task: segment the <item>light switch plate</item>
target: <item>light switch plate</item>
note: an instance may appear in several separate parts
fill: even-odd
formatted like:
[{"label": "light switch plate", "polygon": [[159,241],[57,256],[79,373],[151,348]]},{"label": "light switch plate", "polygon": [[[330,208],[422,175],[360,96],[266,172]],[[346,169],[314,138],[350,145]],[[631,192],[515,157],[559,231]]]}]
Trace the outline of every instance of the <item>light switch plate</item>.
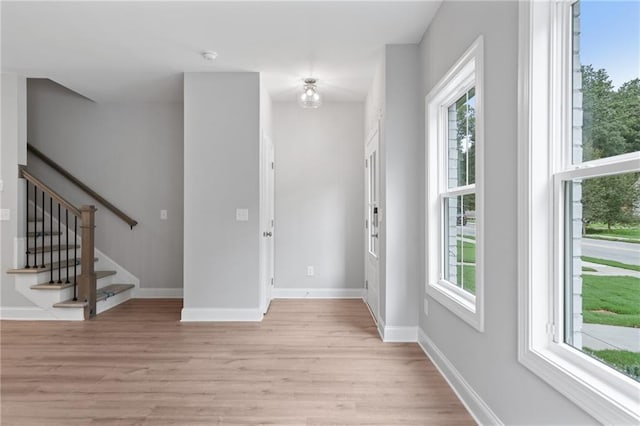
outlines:
[{"label": "light switch plate", "polygon": [[9,221],[10,219],[10,209],[0,209],[0,221]]},{"label": "light switch plate", "polygon": [[249,217],[248,218],[249,212],[248,214],[248,209],[247,209],[240,208],[236,209],[236,220],[239,221],[248,221]]},{"label": "light switch plate", "polygon": [[160,219],[163,220],[167,220],[168,217],[167,210],[161,210],[160,213]]},{"label": "light switch plate", "polygon": [[4,188],[4,184],[3,180],[0,180],[0,192],[2,192]]}]

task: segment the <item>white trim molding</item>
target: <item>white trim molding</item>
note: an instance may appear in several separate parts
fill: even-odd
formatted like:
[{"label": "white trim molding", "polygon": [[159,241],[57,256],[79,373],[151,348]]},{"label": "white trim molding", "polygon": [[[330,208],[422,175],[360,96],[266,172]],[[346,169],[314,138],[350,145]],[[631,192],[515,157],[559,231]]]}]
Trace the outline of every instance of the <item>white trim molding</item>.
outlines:
[{"label": "white trim molding", "polygon": [[183,299],[183,288],[135,288],[133,294],[132,298],[147,299]]},{"label": "white trim molding", "polygon": [[240,308],[236,309],[232,308],[182,308],[181,321],[186,322],[257,322],[262,321],[263,317],[263,314],[259,308]]},{"label": "white trim molding", "polygon": [[[559,290],[562,277],[559,273],[560,255],[558,241],[562,233],[559,218],[554,209],[554,173],[558,171],[562,148],[566,145],[566,129],[570,122],[567,117],[570,43],[571,0],[519,2],[518,156],[518,358],[520,362],[587,413],[604,424],[640,424],[640,384],[565,343],[563,337],[563,316],[558,313],[564,297]],[[615,172],[608,163],[613,160],[602,160],[602,170]]]},{"label": "white trim molding", "polygon": [[278,287],[272,289],[272,299],[299,299],[303,298],[316,299],[360,299],[366,297],[366,290],[362,288],[276,288]]},{"label": "white trim molding", "polygon": [[418,326],[387,326],[381,318],[377,325],[377,329],[381,339],[385,343],[410,343],[417,342],[418,336]]},{"label": "white trim molding", "polygon": [[388,343],[410,343],[417,342],[418,336],[418,327],[414,326],[383,326],[382,334],[382,338],[383,342]]},{"label": "white trim molding", "polygon": [[45,309],[38,307],[0,307],[0,320],[11,320],[32,321],[55,320],[60,320]]},{"label": "white trim molding", "polygon": [[421,329],[418,329],[418,343],[424,352],[441,374],[477,423],[481,425],[502,425],[504,424],[485,402],[466,381],[462,375]]}]

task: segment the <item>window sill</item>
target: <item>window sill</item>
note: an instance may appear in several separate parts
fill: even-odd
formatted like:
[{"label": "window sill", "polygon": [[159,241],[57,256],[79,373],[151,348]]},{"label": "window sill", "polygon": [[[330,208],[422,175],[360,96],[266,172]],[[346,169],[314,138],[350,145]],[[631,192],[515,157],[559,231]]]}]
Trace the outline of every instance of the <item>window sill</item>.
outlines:
[{"label": "window sill", "polygon": [[460,289],[456,286],[447,281],[439,280],[436,284],[427,284],[427,294],[479,331],[483,333],[484,329],[483,318],[476,308],[476,297]]},{"label": "window sill", "polygon": [[584,409],[595,418],[605,424],[640,424],[640,399],[637,384],[631,379],[617,372],[612,372],[610,368],[570,347],[564,344],[551,343],[545,347],[527,348],[519,352],[519,361],[565,396]]}]

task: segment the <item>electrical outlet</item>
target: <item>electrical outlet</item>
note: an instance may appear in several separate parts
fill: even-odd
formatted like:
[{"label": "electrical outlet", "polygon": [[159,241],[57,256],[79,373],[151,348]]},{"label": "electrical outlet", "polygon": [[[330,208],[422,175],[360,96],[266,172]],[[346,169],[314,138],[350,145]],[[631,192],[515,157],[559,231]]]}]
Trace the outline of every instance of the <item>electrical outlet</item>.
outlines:
[{"label": "electrical outlet", "polygon": [[163,220],[167,220],[168,217],[167,210],[161,210],[160,213],[160,219]]},{"label": "electrical outlet", "polygon": [[308,266],[307,269],[307,276],[314,276],[314,267],[312,266]]},{"label": "electrical outlet", "polygon": [[10,209],[0,209],[0,221],[9,221],[10,219]]},{"label": "electrical outlet", "polygon": [[424,300],[424,311],[425,315],[428,315],[428,300],[426,297]]}]

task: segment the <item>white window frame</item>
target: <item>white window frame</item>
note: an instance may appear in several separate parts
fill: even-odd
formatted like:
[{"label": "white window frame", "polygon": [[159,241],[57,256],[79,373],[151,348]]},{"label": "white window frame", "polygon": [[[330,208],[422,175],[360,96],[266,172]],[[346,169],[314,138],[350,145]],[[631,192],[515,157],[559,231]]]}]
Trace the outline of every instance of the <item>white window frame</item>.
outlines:
[{"label": "white window frame", "polygon": [[[426,277],[425,290],[427,294],[479,331],[484,331],[484,167],[484,124],[483,37],[479,36],[476,40],[430,92],[425,99],[426,123],[425,151],[427,168],[426,179],[426,209],[427,219],[426,228]],[[475,295],[463,290],[456,285],[444,279],[444,221],[442,204],[443,196],[463,195],[475,192],[476,210],[476,286]],[[469,185],[450,190],[447,186],[447,164],[446,160],[448,107],[469,91],[475,86],[475,185]]]},{"label": "white window frame", "polygon": [[640,156],[636,153],[592,161],[587,165],[569,166],[571,159],[568,147],[571,130],[571,0],[521,1],[519,8],[518,163],[518,282],[519,288],[518,313],[518,358],[520,362],[599,421],[608,424],[640,424],[640,384],[565,343],[563,336],[563,232],[562,183],[567,180],[614,173],[640,166]]}]

